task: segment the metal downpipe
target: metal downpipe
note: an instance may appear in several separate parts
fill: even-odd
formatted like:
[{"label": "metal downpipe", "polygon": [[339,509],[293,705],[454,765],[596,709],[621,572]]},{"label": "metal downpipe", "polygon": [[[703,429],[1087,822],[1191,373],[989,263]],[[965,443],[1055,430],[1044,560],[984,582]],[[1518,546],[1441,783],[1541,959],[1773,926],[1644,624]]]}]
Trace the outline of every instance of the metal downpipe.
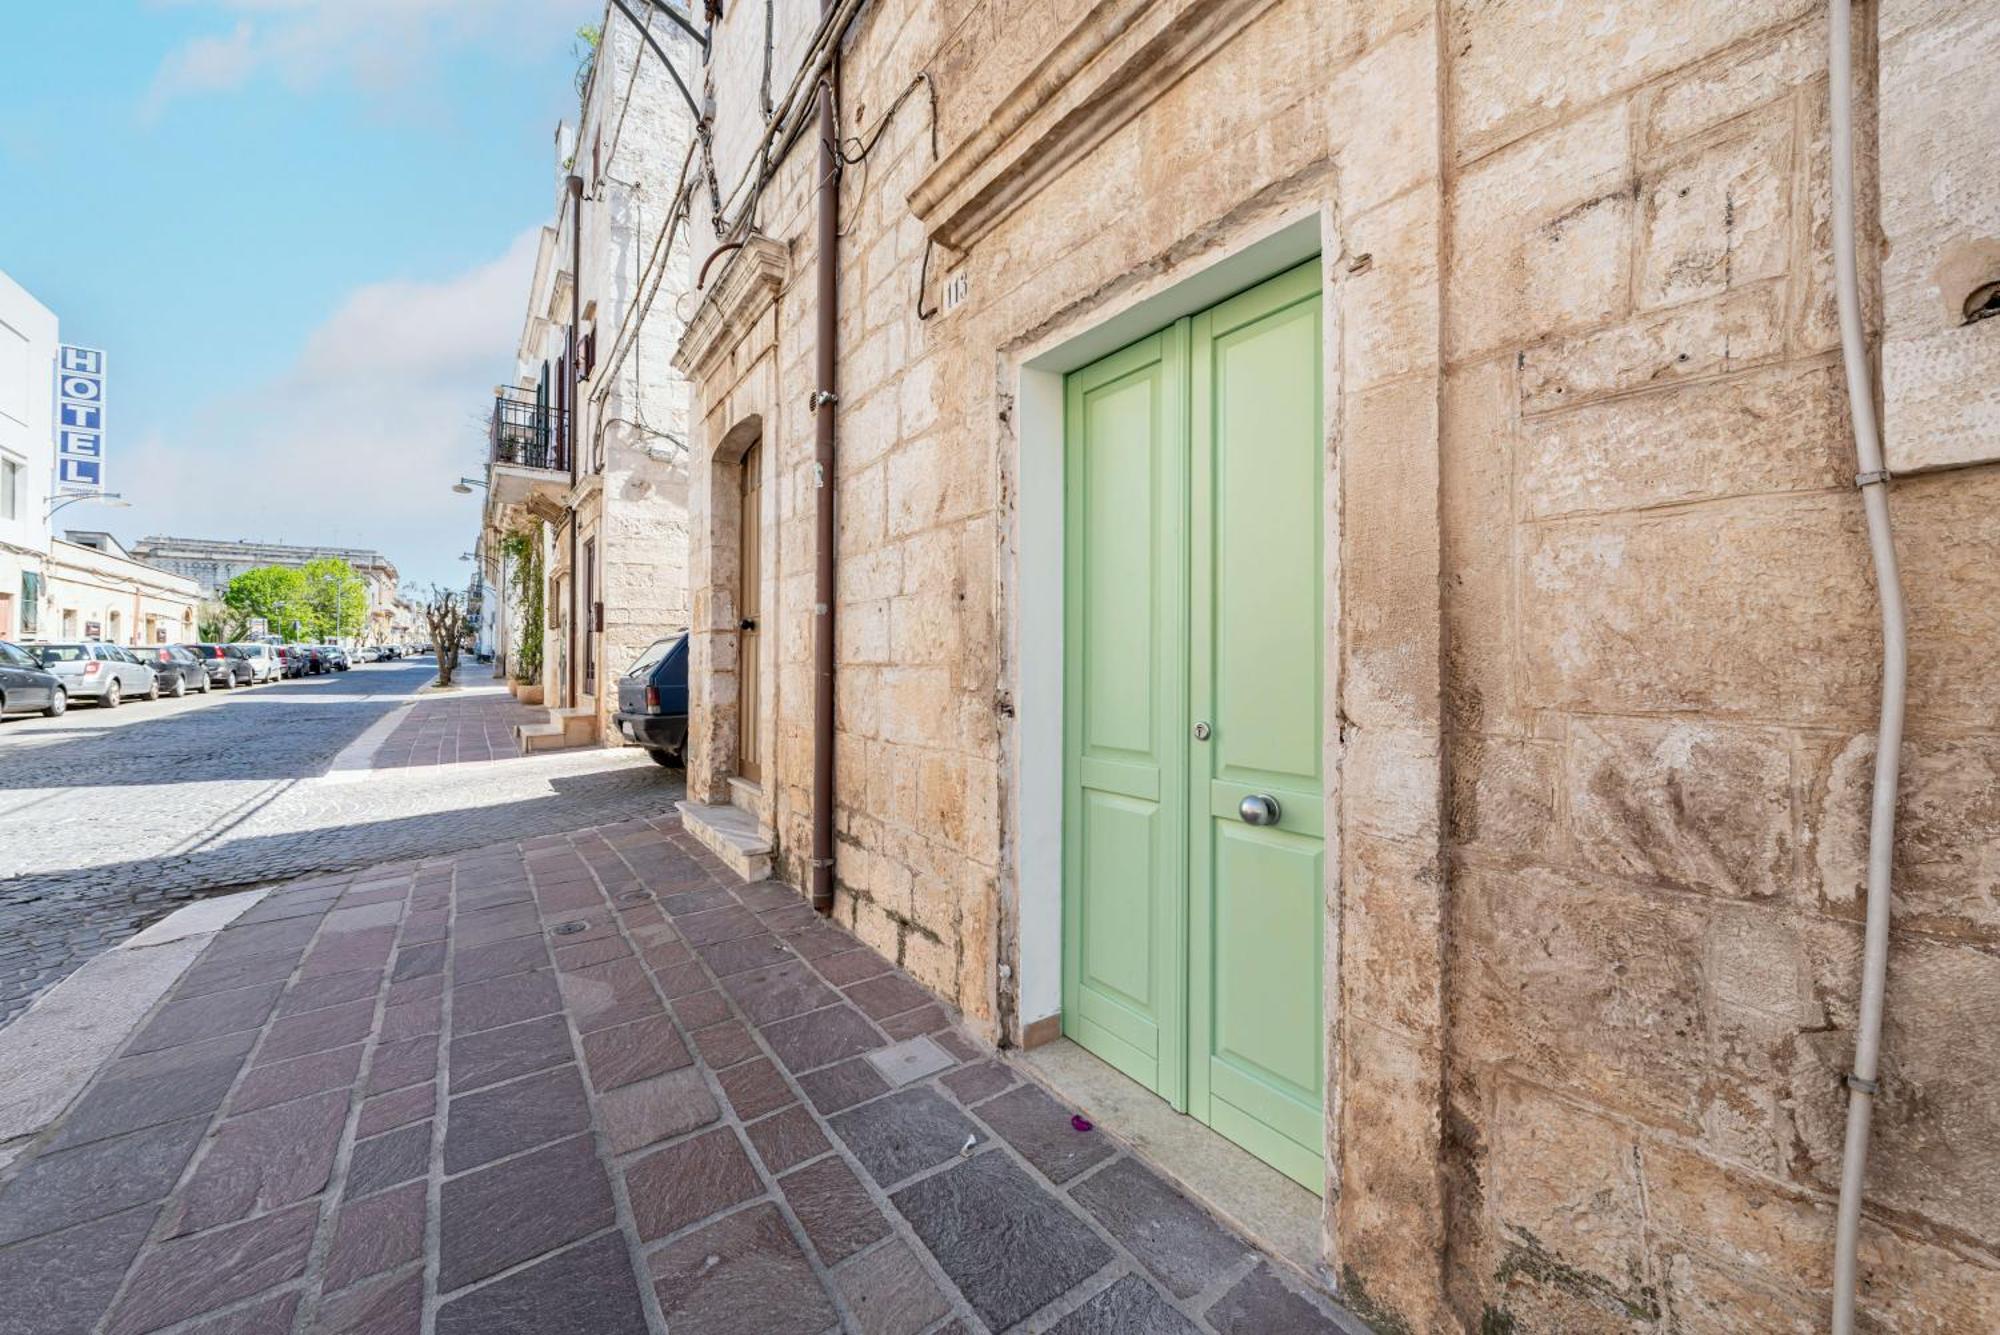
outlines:
[{"label": "metal downpipe", "polygon": [[[836,77],[830,51],[828,69],[818,88],[819,152],[818,156],[816,293],[815,450],[816,541],[811,889],[812,906],[818,914],[831,915],[834,901],[833,794],[834,775],[835,571],[836,526],[834,509],[839,168],[832,79]],[[835,0],[822,0],[822,15],[832,12]]]},{"label": "metal downpipe", "polygon": [[1887,500],[1887,480],[1873,394],[1872,373],[1861,313],[1855,249],[1851,0],[1831,0],[1829,15],[1833,247],[1842,353],[1869,544],[1880,600],[1883,641],[1882,682],[1874,769],[1866,886],[1866,910],[1859,1013],[1852,1072],[1846,1079],[1849,1095],[1837,1220],[1832,1326],[1833,1335],[1850,1335],[1854,1328],[1860,1222],[1873,1099],[1877,1090],[1888,954],[1895,827],[1907,676],[1906,614]]},{"label": "metal downpipe", "polygon": [[581,352],[580,329],[581,281],[581,210],[584,182],[579,174],[570,174],[566,181],[571,203],[572,257],[572,298],[569,325],[569,410],[566,428],[572,501],[568,508],[569,562],[568,654],[566,692],[568,708],[574,710],[580,703],[579,681],[581,666],[578,650],[578,617],[580,584],[579,557],[579,517],[573,501],[574,491],[580,477],[578,441],[581,415]]}]

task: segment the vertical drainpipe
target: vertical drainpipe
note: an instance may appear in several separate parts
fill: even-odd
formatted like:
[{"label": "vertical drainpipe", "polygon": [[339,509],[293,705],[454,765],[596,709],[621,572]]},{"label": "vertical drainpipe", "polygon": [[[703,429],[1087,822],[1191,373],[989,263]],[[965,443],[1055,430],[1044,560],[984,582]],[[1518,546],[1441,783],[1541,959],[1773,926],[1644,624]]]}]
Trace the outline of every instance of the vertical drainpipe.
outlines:
[{"label": "vertical drainpipe", "polygon": [[570,401],[567,427],[572,499],[569,511],[569,567],[571,572],[568,617],[567,705],[572,709],[579,707],[581,662],[578,646],[579,593],[581,585],[579,563],[579,515],[574,503],[574,490],[580,479],[581,371],[580,313],[581,297],[581,208],[584,182],[581,176],[573,173],[566,180],[571,206],[572,252],[572,299],[569,326],[569,351]]},{"label": "vertical drainpipe", "polygon": [[[833,82],[838,65],[834,56],[818,89],[818,126],[816,391],[813,397],[816,450],[815,477],[817,552],[815,582],[814,707],[811,862],[813,910],[823,915],[832,914],[834,895],[834,856],[833,852],[835,515],[834,510],[837,304],[838,180]],[[833,9],[835,0],[822,0],[822,15]]]}]

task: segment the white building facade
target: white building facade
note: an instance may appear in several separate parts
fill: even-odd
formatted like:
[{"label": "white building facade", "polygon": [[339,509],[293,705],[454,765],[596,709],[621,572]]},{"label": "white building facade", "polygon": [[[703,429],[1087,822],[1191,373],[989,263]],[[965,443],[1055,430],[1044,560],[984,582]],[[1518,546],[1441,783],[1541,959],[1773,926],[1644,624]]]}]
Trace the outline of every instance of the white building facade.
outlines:
[{"label": "white building facade", "polygon": [[51,533],[48,514],[53,455],[53,378],[60,328],[55,314],[0,271],[0,639],[21,639],[48,632],[38,623]]},{"label": "white building facade", "polygon": [[[685,245],[668,243],[670,219],[682,203],[694,116],[651,44],[664,49],[682,70],[700,66],[694,42],[655,10],[645,11],[649,37],[609,6],[575,127],[559,126],[555,138],[556,220],[543,231],[513,377],[496,395],[489,485],[479,549],[494,556],[497,577],[512,535],[526,534],[541,571],[542,617],[521,616],[517,580],[501,575],[494,625],[510,628],[499,655],[514,663],[519,690],[551,708],[550,739],[557,744],[615,740],[616,677],[655,637],[687,625],[687,392],[671,361],[683,324],[680,313],[690,285]],[[527,670],[520,634],[541,636],[541,670]]]},{"label": "white building facade", "polygon": [[48,546],[39,639],[100,639],[108,643],[137,646],[189,642],[198,639],[197,612],[201,594],[196,582],[132,558],[116,540],[102,532],[68,530]]}]

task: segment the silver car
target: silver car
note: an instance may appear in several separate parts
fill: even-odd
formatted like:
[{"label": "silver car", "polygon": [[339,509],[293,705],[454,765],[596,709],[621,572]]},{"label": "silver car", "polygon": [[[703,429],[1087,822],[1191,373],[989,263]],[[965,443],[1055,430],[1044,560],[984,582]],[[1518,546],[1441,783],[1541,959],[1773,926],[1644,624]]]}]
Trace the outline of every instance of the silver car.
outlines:
[{"label": "silver car", "polygon": [[282,680],[285,674],[284,663],[276,647],[269,642],[238,642],[229,647],[240,651],[252,668],[252,684]]},{"label": "silver car", "polygon": [[27,646],[42,666],[60,680],[71,702],[89,700],[112,709],[127,698],[159,699],[159,685],[154,672],[120,647],[95,641],[39,643]]}]

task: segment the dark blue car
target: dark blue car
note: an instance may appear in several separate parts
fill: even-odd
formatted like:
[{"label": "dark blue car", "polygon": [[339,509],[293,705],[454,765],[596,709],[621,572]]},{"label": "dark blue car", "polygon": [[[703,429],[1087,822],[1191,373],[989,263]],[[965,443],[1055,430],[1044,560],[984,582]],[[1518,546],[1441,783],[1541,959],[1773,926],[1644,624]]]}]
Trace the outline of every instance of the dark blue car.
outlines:
[{"label": "dark blue car", "polygon": [[662,766],[679,767],[683,765],[688,713],[688,635],[683,630],[656,640],[619,680],[616,724],[623,738],[648,750],[652,758]]}]

